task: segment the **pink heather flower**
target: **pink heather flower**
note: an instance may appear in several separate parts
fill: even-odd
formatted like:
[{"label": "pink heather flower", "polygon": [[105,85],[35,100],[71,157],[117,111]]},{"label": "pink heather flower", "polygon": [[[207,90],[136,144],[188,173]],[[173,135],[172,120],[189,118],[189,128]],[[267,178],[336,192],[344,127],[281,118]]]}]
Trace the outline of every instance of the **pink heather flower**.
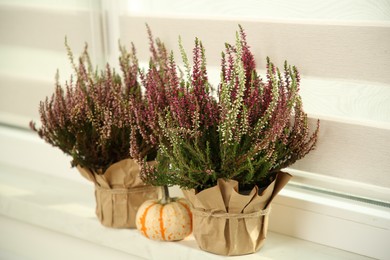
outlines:
[{"label": "pink heather flower", "polygon": [[[162,42],[156,39],[156,48],[149,29],[148,29],[151,45],[151,67],[145,74],[139,73],[139,67],[134,45],[131,45],[131,52],[127,51],[124,47],[120,46],[121,55],[119,61],[123,77],[118,74],[107,64],[104,70],[98,71],[92,67],[86,47],[77,64],[73,61],[73,54],[66,43],[68,54],[75,73],[63,87],[57,78],[55,91],[51,97],[40,103],[39,111],[42,127],[37,128],[34,122],[30,122],[30,127],[38,133],[40,137],[54,146],[60,148],[63,152],[72,156],[72,166],[80,165],[97,172],[103,172],[113,163],[123,159],[131,157],[139,161],[155,159],[160,131],[158,121],[159,115],[169,104],[164,91],[168,82],[178,82],[174,75],[167,73],[169,62],[166,49]],[[141,93],[141,86],[147,87],[146,94]]]},{"label": "pink heather flower", "polygon": [[[255,59],[247,42],[244,30],[240,26],[235,45],[226,44],[221,61],[221,81],[218,85],[218,101],[212,97],[206,69],[205,52],[201,42],[195,38],[192,68],[181,44],[180,49],[187,77],[170,81],[169,87],[164,88],[169,106],[159,115],[159,124],[164,134],[160,140],[159,163],[154,170],[145,170],[144,179],[155,185],[179,185],[183,188],[194,188],[200,190],[215,185],[217,178],[234,179],[243,184],[259,184],[263,186],[272,181],[277,171],[293,163],[313,149],[317,139],[318,128],[310,135],[307,125],[307,116],[303,112],[298,92],[300,76],[296,68],[286,65],[282,74],[267,57],[267,72],[264,80],[257,74]],[[175,72],[174,63],[172,58],[170,68]]]}]

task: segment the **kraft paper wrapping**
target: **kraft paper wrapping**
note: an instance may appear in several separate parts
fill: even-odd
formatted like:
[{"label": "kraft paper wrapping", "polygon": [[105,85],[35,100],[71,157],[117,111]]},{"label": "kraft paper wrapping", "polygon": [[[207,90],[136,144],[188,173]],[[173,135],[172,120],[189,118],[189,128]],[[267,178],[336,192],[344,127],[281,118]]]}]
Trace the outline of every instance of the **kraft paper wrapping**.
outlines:
[{"label": "kraft paper wrapping", "polygon": [[210,188],[197,193],[193,190],[184,190],[183,193],[191,205],[193,213],[193,234],[199,246],[202,250],[221,255],[241,255],[253,253],[257,251],[263,246],[267,234],[268,224],[268,215],[272,200],[287,183],[292,176],[287,173],[279,172],[274,180],[266,189],[259,193],[259,189],[256,185],[247,196],[238,193],[238,182],[233,180],[227,180],[219,179],[216,186]]},{"label": "kraft paper wrapping", "polygon": [[80,166],[76,166],[82,176],[91,181],[95,184],[96,214],[101,223],[105,226],[119,228],[135,228],[135,218],[137,211],[141,204],[147,200],[158,199],[160,192],[160,188],[147,185],[143,183],[139,176],[140,168],[138,164],[132,159],[126,159],[113,164],[102,174],[98,174]]}]

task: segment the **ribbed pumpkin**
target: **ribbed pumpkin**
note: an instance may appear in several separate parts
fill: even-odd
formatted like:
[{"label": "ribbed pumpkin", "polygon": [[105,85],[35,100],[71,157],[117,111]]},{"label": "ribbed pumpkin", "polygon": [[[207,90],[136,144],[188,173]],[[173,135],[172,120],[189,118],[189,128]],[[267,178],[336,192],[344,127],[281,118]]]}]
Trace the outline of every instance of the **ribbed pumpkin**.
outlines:
[{"label": "ribbed pumpkin", "polygon": [[164,186],[163,198],[160,200],[149,200],[143,203],[138,210],[136,217],[136,224],[137,228],[143,235],[152,240],[175,241],[184,239],[184,238],[192,233],[192,215],[188,202],[183,198],[170,198],[168,188]]}]

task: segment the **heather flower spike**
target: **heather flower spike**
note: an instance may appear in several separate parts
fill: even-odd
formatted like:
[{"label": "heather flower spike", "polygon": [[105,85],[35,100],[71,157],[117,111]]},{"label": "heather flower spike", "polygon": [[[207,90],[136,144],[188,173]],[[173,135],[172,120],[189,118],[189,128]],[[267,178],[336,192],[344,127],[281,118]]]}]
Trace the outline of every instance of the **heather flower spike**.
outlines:
[{"label": "heather flower spike", "polygon": [[[178,81],[177,77],[171,68],[171,64],[164,44],[157,39],[155,41],[148,26],[147,29],[150,42],[151,59],[148,71],[140,72],[135,46],[131,43],[131,48],[128,52],[125,47],[119,44],[120,52],[119,62],[122,74],[120,76],[108,63],[104,70],[93,69],[87,45],[76,63],[66,38],[65,45],[74,73],[63,86],[59,81],[59,73],[56,74],[56,85],[53,95],[40,103],[39,110],[41,122],[41,127],[37,127],[35,122],[30,122],[30,126],[43,139],[72,157],[72,166],[80,166],[102,174],[110,165],[123,159],[132,158],[141,163],[145,161],[154,160],[157,153],[157,141],[160,135],[158,121],[160,111],[163,111],[168,104],[163,89],[169,81]],[[144,95],[141,90],[142,86],[148,90]]]},{"label": "heather flower spike", "polygon": [[300,77],[297,69],[285,62],[282,72],[267,58],[267,67],[265,80],[258,75],[254,56],[251,52],[241,25],[236,35],[235,45],[226,44],[221,60],[221,75],[218,90],[218,102],[210,93],[210,85],[208,81],[204,48],[200,40],[196,39],[193,51],[193,65],[191,66],[179,37],[179,46],[186,73],[185,77],[180,79],[180,83],[166,85],[164,90],[168,95],[167,106],[159,115],[159,124],[161,131],[157,167],[144,169],[143,174],[144,180],[156,185],[179,185],[185,189],[193,188],[201,190],[215,185],[218,178],[235,179],[243,186],[250,185],[266,186],[274,179],[277,172],[303,157],[314,148],[318,137],[319,121],[314,132],[309,131],[307,115],[303,111],[299,90]]}]

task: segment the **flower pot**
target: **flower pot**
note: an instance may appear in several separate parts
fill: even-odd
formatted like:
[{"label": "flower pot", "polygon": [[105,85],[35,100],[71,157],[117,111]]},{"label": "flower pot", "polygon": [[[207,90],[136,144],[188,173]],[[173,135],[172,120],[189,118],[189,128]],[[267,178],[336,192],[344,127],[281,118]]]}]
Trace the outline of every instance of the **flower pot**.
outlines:
[{"label": "flower pot", "polygon": [[88,169],[78,166],[77,168],[81,174],[83,176],[95,184],[96,212],[97,217],[104,226],[118,228],[136,228],[135,217],[138,209],[142,203],[148,200],[159,198],[160,188],[144,184],[139,176],[140,168],[138,164],[133,159],[126,159],[111,165],[103,174],[99,174]]},{"label": "flower pot", "polygon": [[243,195],[238,192],[238,181],[219,179],[217,185],[197,193],[193,190],[182,191],[192,207],[193,217],[193,233],[198,245],[201,249],[215,254],[224,255],[242,255],[256,252],[263,246],[267,234],[269,214],[272,200],[277,194],[287,183],[292,176],[283,172],[279,172],[273,182],[260,193],[256,185],[248,195]]}]

